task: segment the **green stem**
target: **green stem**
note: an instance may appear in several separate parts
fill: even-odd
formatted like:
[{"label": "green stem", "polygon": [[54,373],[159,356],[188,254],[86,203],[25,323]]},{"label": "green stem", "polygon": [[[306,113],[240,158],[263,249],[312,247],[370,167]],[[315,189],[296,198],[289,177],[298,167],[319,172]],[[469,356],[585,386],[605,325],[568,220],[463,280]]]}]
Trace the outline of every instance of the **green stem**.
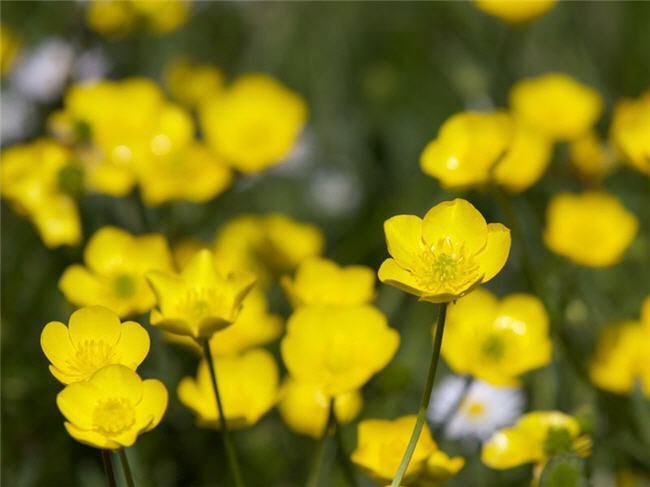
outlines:
[{"label": "green stem", "polygon": [[101,452],[105,474],[106,475],[107,483],[109,487],[116,487],[116,482],[114,474],[113,466],[112,461],[111,454],[110,450],[102,449]]},{"label": "green stem", "polygon": [[222,437],[230,470],[237,487],[245,487],[239,466],[235,450],[228,431],[227,423],[218,386],[216,372],[213,358],[208,339],[203,340],[203,347],[205,358],[207,362],[210,373],[212,385],[217,405],[221,429]]},{"label": "green stem", "polygon": [[434,383],[437,366],[439,361],[447,310],[448,303],[441,303],[439,306],[439,311],[434,340],[432,357],[426,382],[420,404],[414,429],[399,467],[390,487],[400,487],[419,439],[426,417],[426,413],[429,403]]},{"label": "green stem", "polygon": [[327,420],[322,433],[318,441],[312,469],[306,487],[317,487],[319,483],[320,472],[322,468],[323,461],[325,454],[325,447],[327,438],[330,430],[334,424],[335,420],[334,415],[334,398],[331,398],[329,403]]},{"label": "green stem", "polygon": [[334,423],[334,432],[336,443],[338,460],[348,483],[352,487],[357,487],[358,483],[356,477],[354,467],[351,462],[344,446],[341,430],[341,427],[336,418],[336,414],[333,415]]},{"label": "green stem", "polygon": [[129,464],[124,448],[120,448],[118,451],[120,460],[126,481],[128,487],[135,487],[135,485]]}]

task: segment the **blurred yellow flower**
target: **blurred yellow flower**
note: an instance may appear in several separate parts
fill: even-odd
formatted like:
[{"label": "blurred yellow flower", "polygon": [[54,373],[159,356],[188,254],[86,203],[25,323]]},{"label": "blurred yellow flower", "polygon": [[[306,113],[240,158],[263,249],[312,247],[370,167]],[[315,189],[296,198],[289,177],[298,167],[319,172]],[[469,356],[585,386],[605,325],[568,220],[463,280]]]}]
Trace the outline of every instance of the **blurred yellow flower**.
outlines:
[{"label": "blurred yellow flower", "polygon": [[72,86],[64,98],[64,111],[53,115],[52,122],[56,125],[55,130],[62,133],[79,132],[78,136],[91,143],[91,147],[79,152],[84,164],[89,189],[116,196],[123,196],[131,190],[136,182],[137,169],[156,158],[173,158],[192,141],[194,129],[189,113],[165,100],[159,87],[150,80],[142,78],[130,78],[122,81],[100,81]]},{"label": "blurred yellow flower", "polygon": [[375,274],[372,269],[362,266],[339,267],[335,262],[322,258],[314,257],[305,260],[300,264],[293,279],[288,276],[283,276],[281,283],[294,308],[306,305],[325,305],[342,306],[368,304],[374,299]]},{"label": "blurred yellow flower", "polygon": [[570,161],[581,177],[589,181],[596,182],[600,182],[615,169],[617,162],[612,152],[603,141],[600,140],[596,133],[592,130],[572,141],[569,146]]},{"label": "blurred yellow flower", "polygon": [[288,156],[303,128],[307,115],[307,110],[304,100],[298,95],[267,75],[259,74],[248,74],[237,79],[219,95],[207,100],[200,110],[201,120],[206,139],[215,151],[237,170],[247,173],[258,172],[268,167],[279,163]]},{"label": "blurred yellow flower", "polygon": [[139,24],[145,24],[152,32],[166,33],[175,30],[186,22],[189,12],[189,0],[167,0],[159,2],[148,0],[92,0],[87,7],[86,16],[87,23],[91,29],[103,35],[110,36],[119,36],[124,35],[136,29]]},{"label": "blurred yellow flower", "polygon": [[155,270],[171,272],[172,268],[171,255],[165,238],[158,234],[134,236],[116,227],[106,226],[98,230],[89,240],[84,252],[85,265],[74,264],[66,268],[59,281],[59,287],[68,301],[78,306],[102,305],[122,317],[145,312],[151,309],[155,303],[155,297],[145,279],[145,273]]},{"label": "blurred yellow flower", "polygon": [[11,70],[20,48],[20,41],[14,30],[4,23],[0,24],[0,75],[4,75]]},{"label": "blurred yellow flower", "polygon": [[78,244],[81,238],[81,224],[75,197],[83,191],[84,183],[84,169],[73,159],[71,154],[65,147],[50,139],[38,139],[30,143],[12,146],[2,151],[0,158],[0,190],[3,197],[10,201],[16,211],[27,215],[35,226],[46,246],[53,247]]},{"label": "blurred yellow flower", "polygon": [[160,381],[152,379],[143,381],[133,370],[122,365],[109,365],[98,370],[89,380],[68,385],[57,395],[57,405],[66,419],[65,426],[69,434],[79,442],[96,448],[115,449],[132,446],[140,434],[151,430],[158,425],[167,408],[168,396],[166,388]]},{"label": "blurred yellow flower", "polygon": [[176,269],[180,270],[187,265],[191,258],[197,254],[200,250],[209,249],[210,245],[200,240],[193,238],[186,238],[179,241],[173,245],[172,250],[173,259]]},{"label": "blurred yellow flower", "polygon": [[455,188],[471,186],[487,183],[490,177],[490,171],[499,158],[504,154],[510,142],[512,134],[512,124],[507,114],[502,112],[483,113],[479,112],[461,112],[450,117],[441,127],[437,137],[427,145],[421,155],[420,166],[425,173],[439,180],[445,188]]},{"label": "blurred yellow flower", "polygon": [[537,411],[523,415],[514,426],[499,430],[482,446],[481,459],[487,466],[496,469],[507,469],[527,463],[544,464],[551,456],[572,452],[582,456],[590,455],[591,441],[590,436],[582,435],[578,421],[573,417],[557,411]]},{"label": "blurred yellow flower", "polygon": [[399,344],[399,334],[388,326],[385,316],[377,309],[368,305],[348,307],[310,306],[298,308],[289,319],[286,334],[281,343],[282,357],[292,377],[298,381],[314,384],[328,397],[334,396],[359,389],[376,373],[385,367],[395,354]]},{"label": "blurred yellow flower", "polygon": [[616,104],[610,128],[610,136],[614,144],[631,166],[650,176],[650,89],[636,99],[623,99]]},{"label": "blurred yellow flower", "polygon": [[599,93],[592,88],[579,82],[566,74],[558,73],[549,73],[533,78],[525,79],[518,82],[512,87],[510,94],[510,102],[513,115],[521,121],[528,124],[554,140],[572,140],[588,132],[596,122],[603,108],[603,101]]},{"label": "blurred yellow flower", "polygon": [[179,200],[184,200],[196,203],[203,203],[215,197],[224,191],[232,183],[232,170],[220,160],[204,146],[194,142],[178,153],[163,157],[146,159],[137,169],[143,202],[149,206],[157,206],[168,201]]},{"label": "blurred yellow flower", "polygon": [[526,372],[544,366],[551,361],[552,344],[549,335],[549,318],[541,301],[534,296],[526,294],[511,294],[500,300],[487,290],[479,288],[449,306],[446,322],[446,330],[442,354],[450,368],[460,374],[469,374],[491,384],[499,386],[513,386],[519,384],[518,377]]},{"label": "blurred yellow flower", "polygon": [[303,260],[321,254],[324,246],[324,236],[319,228],[310,224],[299,222],[280,214],[270,214],[268,215],[241,215],[229,221],[218,232],[213,247],[217,268],[225,273],[237,269],[249,271],[256,275],[261,286],[268,286],[274,274],[286,272],[296,267]]},{"label": "blurred yellow flower", "polygon": [[67,384],[87,380],[99,369],[112,364],[120,364],[136,370],[148,353],[150,344],[149,336],[146,330],[136,322],[130,321],[121,324],[118,316],[108,309],[100,306],[92,306],[77,310],[70,317],[68,326],[58,321],[49,322],[42,331],[40,340],[42,350],[51,363],[49,367],[52,374],[63,384]]},{"label": "blurred yellow flower", "polygon": [[461,297],[476,286],[493,278],[506,263],[510,249],[510,231],[503,225],[496,223],[487,224],[478,210],[466,200],[456,199],[438,204],[428,211],[423,220],[413,215],[398,215],[387,220],[384,225],[388,250],[392,257],[383,262],[378,273],[380,280],[433,303],[448,302]]},{"label": "blurred yellow flower", "polygon": [[474,0],[475,5],[482,11],[503,21],[514,24],[526,22],[544,14],[555,5],[556,0]]},{"label": "blurred yellow flower", "polygon": [[[369,419],[361,421],[358,426],[358,437],[356,449],[352,452],[351,459],[371,476],[381,482],[390,481],[396,472],[408,443],[417,416],[411,415],[392,420]],[[449,478],[462,468],[464,461],[461,457],[450,458],[438,449],[426,424],[418,440],[404,480],[406,484],[423,481],[422,485],[431,485],[434,480],[438,482],[444,481],[444,477]],[[424,480],[428,478],[428,483]]]},{"label": "blurred yellow flower", "polygon": [[[267,351],[260,349],[253,349],[238,355],[218,357],[215,362],[219,383],[219,389],[228,428],[241,428],[253,425],[267,412],[272,408],[277,401],[279,393],[279,372],[273,356]],[[196,378],[184,377],[178,387],[178,396],[181,402],[195,413],[199,425],[216,428],[220,427],[218,412],[207,363],[204,359],[199,365]]]},{"label": "blurred yellow flower", "polygon": [[195,63],[187,58],[178,58],[169,63],[165,70],[164,76],[165,84],[171,95],[177,101],[190,108],[198,108],[203,101],[220,93],[223,87],[223,75],[219,69],[212,65]]},{"label": "blurred yellow flower", "polygon": [[580,194],[562,193],[556,194],[549,203],[546,213],[546,227],[544,231],[544,240],[548,248],[580,265],[595,267],[603,267],[613,265],[620,261],[637,233],[638,221],[635,215],[627,210],[615,196],[602,192],[585,192]]},{"label": "blurred yellow flower", "polygon": [[201,250],[189,261],[180,274],[158,271],[149,272],[146,276],[156,296],[158,307],[151,312],[150,323],[168,332],[189,336],[196,339],[210,337],[215,332],[232,324],[237,317],[243,300],[255,283],[255,277],[246,273],[231,273],[224,276],[215,269],[212,253],[208,250]]},{"label": "blurred yellow flower", "polygon": [[[280,414],[287,425],[295,432],[317,438],[322,436],[329,414],[330,398],[314,384],[299,382],[290,378],[282,385],[278,407]],[[348,423],[355,419],[361,410],[363,403],[362,394],[357,390],[337,395],[334,399],[334,413],[339,424]]]},{"label": "blurred yellow flower", "polygon": [[627,394],[633,391],[638,381],[645,395],[650,397],[650,295],[643,302],[640,321],[627,321],[617,322],[607,326],[600,336],[589,369],[591,379],[600,388],[619,394]]}]

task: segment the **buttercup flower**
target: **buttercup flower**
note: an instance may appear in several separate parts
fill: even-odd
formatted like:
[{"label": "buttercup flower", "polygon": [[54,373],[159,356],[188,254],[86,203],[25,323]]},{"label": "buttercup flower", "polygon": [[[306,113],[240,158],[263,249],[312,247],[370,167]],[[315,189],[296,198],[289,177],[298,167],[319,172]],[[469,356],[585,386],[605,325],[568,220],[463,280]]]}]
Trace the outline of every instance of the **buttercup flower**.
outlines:
[{"label": "buttercup flower", "polygon": [[439,180],[444,187],[449,188],[465,187],[487,183],[493,166],[506,150],[512,137],[512,125],[509,116],[502,112],[485,113],[475,112],[461,112],[450,117],[441,127],[437,137],[426,146],[420,158],[421,169],[427,174]]},{"label": "buttercup flower", "polygon": [[48,322],[41,334],[41,348],[51,364],[49,368],[52,374],[63,384],[67,384],[87,380],[98,370],[108,365],[120,364],[135,370],[145,358],[149,351],[150,341],[147,331],[138,323],[131,321],[120,323],[119,317],[109,309],[99,306],[91,306],[77,310],[71,315],[68,326],[58,321]]},{"label": "buttercup flower", "polygon": [[81,223],[75,198],[83,189],[83,168],[73,161],[71,154],[65,147],[50,139],[38,139],[34,142],[14,146],[2,151],[0,162],[1,192],[3,197],[10,201],[16,211],[27,215],[37,229],[45,245],[49,247],[78,244],[81,238]]},{"label": "buttercup flower", "polygon": [[200,111],[202,125],[207,141],[217,153],[236,169],[246,173],[254,173],[276,164],[286,157],[293,147],[305,123],[307,115],[307,108],[302,98],[269,76],[258,74],[248,74],[237,79],[219,95],[214,97],[203,104]]},{"label": "buttercup flower", "polygon": [[594,131],[591,131],[572,141],[569,146],[570,156],[570,161],[581,177],[590,181],[599,182],[614,170],[617,162],[611,150],[600,140]]},{"label": "buttercup flower", "polygon": [[[403,454],[408,442],[416,417],[412,415],[402,417],[395,420],[385,420],[373,419],[361,421],[358,426],[358,433],[357,448],[352,452],[351,460],[362,468],[375,479],[385,482],[391,480],[398,468]],[[446,455],[442,456],[431,436],[429,429],[425,426],[417,442],[413,456],[406,473],[405,483],[410,484],[417,480],[419,476],[428,470],[428,462],[431,458],[431,474],[436,474],[436,470],[441,468],[459,471],[463,463],[462,458],[452,459],[455,465],[450,469],[445,459]]]},{"label": "buttercup flower", "polygon": [[98,370],[89,380],[68,385],[57,395],[57,405],[66,419],[65,426],[69,434],[79,442],[96,448],[115,449],[132,446],[139,435],[156,427],[162,418],[167,407],[168,397],[166,388],[160,381],[152,379],[143,381],[133,370],[122,365],[109,365]]},{"label": "buttercup flower", "polygon": [[109,36],[117,36],[124,35],[132,31],[140,24],[145,24],[152,32],[164,33],[174,31],[185,22],[189,13],[189,2],[185,0],[167,0],[163,2],[152,2],[145,0],[93,0],[89,3],[86,13],[86,20],[90,28],[101,34]]},{"label": "buttercup flower", "polygon": [[13,65],[20,48],[20,42],[15,32],[3,22],[0,26],[0,75],[4,75],[9,72]]},{"label": "buttercup flower", "polygon": [[442,349],[442,355],[452,370],[460,374],[469,374],[496,386],[519,385],[518,377],[528,371],[544,366],[550,362],[552,345],[549,335],[549,319],[542,302],[534,296],[521,293],[508,295],[500,301],[491,293],[483,288],[479,288],[449,306],[446,323],[445,345]]},{"label": "buttercup flower", "polygon": [[548,73],[535,78],[525,79],[518,82],[512,87],[510,94],[510,104],[515,117],[553,139],[562,140],[572,140],[588,132],[596,122],[602,110],[603,104],[602,98],[596,90],[575,80],[566,74],[558,73]]},{"label": "buttercup flower", "polygon": [[167,201],[184,200],[199,203],[208,201],[223,192],[232,183],[232,171],[220,160],[205,147],[198,143],[193,143],[178,153],[165,157],[145,159],[137,169],[139,183],[143,200],[148,206],[157,206]]},{"label": "buttercup flower", "polygon": [[[253,349],[238,355],[219,357],[215,364],[219,379],[219,388],[228,428],[241,428],[253,425],[267,412],[271,409],[278,399],[279,389],[279,372],[272,355],[267,351],[260,349]],[[187,377],[182,379],[178,387],[178,395],[181,402],[195,413],[199,425],[220,428],[218,411],[209,373],[208,363],[203,360],[199,365],[196,379]]]},{"label": "buttercup flower", "polygon": [[464,295],[476,286],[493,278],[505,264],[510,250],[510,231],[503,225],[496,223],[487,224],[481,214],[466,200],[456,199],[440,203],[427,212],[424,219],[411,215],[398,215],[387,220],[384,225],[388,250],[392,257],[382,263],[378,274],[381,281],[418,296],[423,300],[436,303],[452,301]]},{"label": "buttercup flower", "polygon": [[77,306],[100,305],[108,308],[122,317],[145,312],[151,309],[155,303],[155,297],[145,279],[145,273],[155,270],[170,272],[172,268],[171,255],[163,235],[153,234],[134,236],[118,228],[108,226],[100,229],[90,238],[84,252],[85,267],[77,264],[67,267],[59,281],[59,287],[67,299]]},{"label": "buttercup flower", "polygon": [[528,463],[543,464],[552,456],[572,452],[585,457],[590,453],[591,439],[585,435],[581,435],[580,427],[577,420],[573,417],[557,411],[545,411],[543,412],[532,412],[522,416],[514,426],[502,429],[494,434],[482,447],[481,458],[484,464],[495,469],[506,469]]},{"label": "buttercup flower", "polygon": [[448,376],[434,390],[427,413],[430,421],[443,427],[445,436],[452,438],[476,438],[482,440],[486,440],[499,428],[513,424],[522,412],[524,404],[524,396],[521,389],[510,387],[496,387],[484,382],[475,380],[465,389],[465,379],[459,376]]},{"label": "buttercup flower", "polygon": [[614,323],[606,327],[599,339],[589,369],[591,379],[597,386],[614,393],[623,394],[632,393],[638,381],[646,396],[650,397],[650,295],[643,301],[641,321],[626,321]]},{"label": "buttercup flower", "polygon": [[[287,425],[295,432],[317,438],[322,436],[329,415],[330,399],[316,385],[296,381],[289,378],[282,386],[280,400],[278,407],[280,414]],[[334,399],[334,413],[339,424],[350,423],[359,413],[364,403],[360,392],[356,390],[338,395]]]},{"label": "buttercup flower", "polygon": [[370,303],[374,297],[375,274],[372,269],[362,266],[355,266],[341,267],[329,260],[315,257],[303,261],[299,266],[293,279],[285,275],[280,282],[294,307],[309,305],[329,305],[336,306],[357,305]]},{"label": "buttercup flower", "polygon": [[636,99],[623,99],[616,104],[610,128],[610,136],[614,144],[631,166],[650,176],[650,89]]},{"label": "buttercup flower", "polygon": [[184,105],[191,108],[197,108],[208,97],[217,95],[223,89],[223,75],[220,70],[214,66],[206,64],[197,64],[186,58],[183,58],[172,61],[165,70],[164,76],[166,85],[173,98]]},{"label": "buttercup flower", "polygon": [[434,486],[442,484],[446,482],[457,474],[465,466],[465,459],[459,456],[451,457],[441,450],[436,449],[427,460],[425,467],[420,476],[416,484],[422,487]]},{"label": "buttercup flower", "polygon": [[637,233],[638,221],[635,215],[627,210],[615,196],[602,192],[585,192],[580,194],[561,193],[554,196],[547,207],[544,239],[546,246],[554,252],[567,258],[580,265],[595,267],[607,267],[620,261]]},{"label": "buttercup flower", "polygon": [[155,271],[148,273],[146,277],[155,293],[158,307],[151,312],[151,324],[166,331],[195,338],[209,338],[215,332],[232,324],[239,313],[242,301],[255,284],[255,278],[249,274],[231,274],[223,275],[216,270],[211,251],[201,250],[193,257],[183,269],[180,275],[168,272]]},{"label": "buttercup flower", "polygon": [[356,390],[365,384],[373,375],[386,366],[398,348],[399,334],[388,326],[385,316],[378,310],[370,305],[349,307],[308,306],[299,308],[289,319],[286,334],[281,343],[282,356],[289,372],[294,379],[316,385],[329,397]]},{"label": "buttercup flower", "polygon": [[475,5],[484,12],[508,23],[516,24],[526,22],[544,14],[555,5],[556,0],[474,0]]}]

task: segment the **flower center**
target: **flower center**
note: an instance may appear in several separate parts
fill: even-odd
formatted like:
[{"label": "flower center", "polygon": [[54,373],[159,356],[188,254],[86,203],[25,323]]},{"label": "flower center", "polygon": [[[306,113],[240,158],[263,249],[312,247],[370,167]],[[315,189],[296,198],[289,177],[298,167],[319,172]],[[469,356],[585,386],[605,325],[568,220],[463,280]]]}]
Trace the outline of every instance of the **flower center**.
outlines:
[{"label": "flower center", "polygon": [[101,340],[85,340],[77,344],[74,359],[70,361],[69,365],[71,369],[76,370],[80,375],[85,377],[89,376],[102,367],[112,363],[112,359],[113,351],[111,346]]},{"label": "flower center", "polygon": [[136,281],[131,275],[125,274],[119,274],[113,281],[113,289],[116,295],[121,298],[127,298],[131,297],[135,294],[136,290]]},{"label": "flower center", "polygon": [[476,419],[482,416],[486,409],[484,403],[474,400],[466,400],[463,404],[461,409],[472,419]]},{"label": "flower center", "polygon": [[193,320],[199,321],[204,318],[210,316],[220,316],[221,304],[225,298],[213,288],[201,288],[197,287],[189,290],[177,301],[176,305],[180,316],[186,316]]},{"label": "flower center", "polygon": [[479,267],[472,256],[465,251],[464,245],[457,245],[447,237],[440,240],[421,256],[421,267],[414,270],[414,276],[420,285],[432,292],[449,292],[458,294],[466,290],[479,279]]},{"label": "flower center", "polygon": [[123,398],[110,398],[98,402],[93,412],[93,422],[95,429],[107,436],[117,435],[129,429],[135,422],[135,412],[133,407],[127,399]]},{"label": "flower center", "polygon": [[84,175],[82,167],[78,164],[71,161],[60,169],[57,174],[57,183],[60,190],[73,197],[78,197],[83,193],[84,185]]},{"label": "flower center", "polygon": [[497,362],[502,359],[505,353],[505,344],[503,340],[500,336],[496,335],[489,335],[482,344],[481,349],[483,356],[493,361]]}]

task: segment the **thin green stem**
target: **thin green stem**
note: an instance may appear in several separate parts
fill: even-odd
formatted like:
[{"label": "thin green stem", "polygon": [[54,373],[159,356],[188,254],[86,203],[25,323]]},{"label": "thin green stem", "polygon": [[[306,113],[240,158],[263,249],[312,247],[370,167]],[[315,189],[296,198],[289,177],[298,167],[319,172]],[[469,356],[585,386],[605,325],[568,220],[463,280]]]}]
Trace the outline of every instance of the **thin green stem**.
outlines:
[{"label": "thin green stem", "polygon": [[107,481],[108,487],[116,487],[116,482],[113,467],[111,455],[111,450],[102,449],[101,453],[104,469]]},{"label": "thin green stem", "polygon": [[358,483],[356,478],[354,466],[353,466],[345,449],[341,431],[341,426],[338,422],[335,414],[333,414],[334,428],[334,433],[337,449],[337,458],[348,483],[351,487],[357,487]]},{"label": "thin green stem", "polygon": [[329,403],[327,420],[322,433],[318,441],[314,458],[314,461],[308,481],[306,485],[308,487],[318,487],[320,475],[325,454],[325,448],[330,429],[333,427],[335,421],[334,414],[334,398],[331,398]]},{"label": "thin green stem", "polygon": [[211,349],[209,345],[209,341],[206,338],[203,342],[203,347],[205,358],[207,362],[210,373],[212,385],[217,405],[221,429],[222,437],[230,470],[234,480],[236,487],[244,487],[244,484],[236,454],[229,432],[220,394],[217,381],[217,377]]},{"label": "thin green stem", "polygon": [[135,487],[135,485],[132,474],[126,454],[124,448],[120,448],[118,451],[121,464],[126,481],[128,487]]},{"label": "thin green stem", "polygon": [[441,303],[439,306],[439,311],[434,340],[432,357],[426,382],[420,404],[414,429],[399,467],[390,487],[399,487],[406,472],[420,436],[426,417],[426,413],[429,403],[434,383],[437,366],[439,361],[447,310],[448,303]]}]

